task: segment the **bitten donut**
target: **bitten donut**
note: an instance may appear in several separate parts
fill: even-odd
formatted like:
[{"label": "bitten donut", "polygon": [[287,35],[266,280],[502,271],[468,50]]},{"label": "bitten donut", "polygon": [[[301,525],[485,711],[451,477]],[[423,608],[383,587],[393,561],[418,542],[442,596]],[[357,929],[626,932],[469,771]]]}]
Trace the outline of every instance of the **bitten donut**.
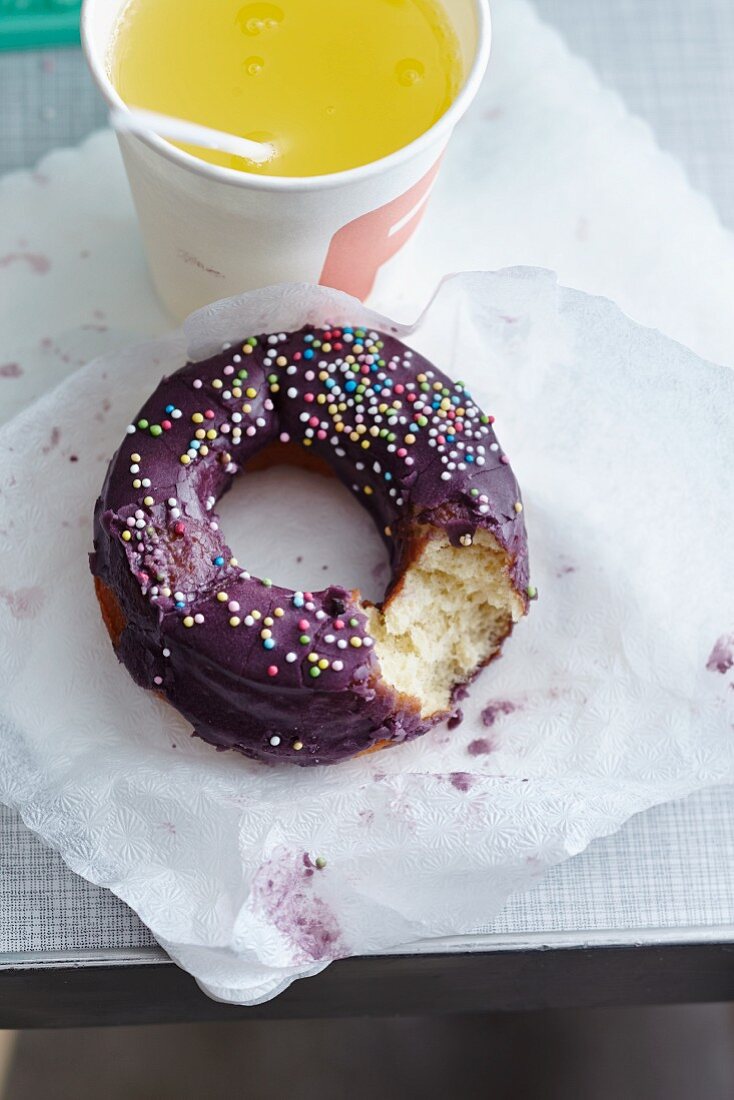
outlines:
[{"label": "bitten donut", "polygon": [[[255,759],[313,765],[332,763],[422,734],[452,711],[457,692],[494,656],[535,593],[528,585],[527,545],[519,487],[493,432],[493,418],[482,412],[465,388],[393,337],[358,327],[331,327],[250,337],[203,362],[190,363],[161,383],[137,415],[110,466],[96,507],[91,567],[102,612],[116,652],[138,684],[160,693],[192,723],[196,734],[221,749],[235,749]],[[335,585],[318,592],[288,590],[249,573],[226,544],[214,508],[243,466],[284,461],[313,465],[314,460],[338,476],[372,515],[390,553],[391,577],[383,604],[372,607],[355,592]]]}]

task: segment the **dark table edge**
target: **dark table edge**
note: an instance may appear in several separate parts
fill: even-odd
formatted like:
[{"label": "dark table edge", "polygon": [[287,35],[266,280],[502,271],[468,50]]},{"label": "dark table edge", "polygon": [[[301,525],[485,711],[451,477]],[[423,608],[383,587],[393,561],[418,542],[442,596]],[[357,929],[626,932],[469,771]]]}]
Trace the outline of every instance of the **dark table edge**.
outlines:
[{"label": "dark table edge", "polygon": [[607,1006],[734,1001],[734,943],[712,942],[704,944],[676,943],[594,947],[545,948],[532,951],[495,951],[363,957],[338,961],[313,978],[296,981],[278,998],[252,1008],[218,1003],[205,996],[187,973],[157,957],[149,962],[118,966],[100,965],[6,969],[0,971],[0,1028],[72,1027],[256,1019],[282,1019],[357,1016],[415,1016]]}]

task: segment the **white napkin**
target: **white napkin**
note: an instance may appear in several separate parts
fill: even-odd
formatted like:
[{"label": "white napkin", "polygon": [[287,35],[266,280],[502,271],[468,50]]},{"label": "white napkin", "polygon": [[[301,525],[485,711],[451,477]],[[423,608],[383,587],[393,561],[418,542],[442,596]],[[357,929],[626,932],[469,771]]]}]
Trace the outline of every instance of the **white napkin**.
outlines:
[{"label": "white napkin", "polygon": [[[507,895],[643,808],[734,777],[734,681],[724,653],[734,620],[734,592],[730,584],[734,541],[734,374],[629,321],[610,302],[561,289],[547,272],[521,270],[449,279],[409,340],[464,380],[491,412],[523,487],[538,600],[502,655],[473,685],[460,726],[362,760],[323,769],[268,768],[190,739],[188,726],[170,707],[138,688],[116,662],[100,618],[86,561],[92,508],[108,459],[155,376],[184,362],[183,334],[93,362],[7,425],[0,455],[0,796],[78,872],[130,903],[168,951],[213,997],[254,1004],[342,955],[372,952],[427,937],[471,932],[498,911]],[[276,471],[244,478],[222,508],[223,526],[239,559],[285,583],[315,586],[337,581],[378,592],[385,559],[372,523],[348,495],[313,475]],[[238,334],[340,317],[385,323],[336,292],[291,286],[230,300],[188,321],[189,345],[200,351]]]},{"label": "white napkin", "polygon": [[[406,298],[421,305],[434,290],[437,273],[525,264],[555,269],[562,283],[611,298],[633,319],[663,331],[709,359],[734,365],[734,235],[723,229],[708,198],[693,192],[678,161],[658,148],[648,124],[630,115],[617,94],[603,88],[587,63],[570,55],[559,34],[540,23],[533,7],[522,0],[492,0],[493,40],[489,71],[477,101],[457,129],[427,212],[425,232],[416,239],[412,280]],[[379,307],[395,313],[394,298],[385,297]]]}]

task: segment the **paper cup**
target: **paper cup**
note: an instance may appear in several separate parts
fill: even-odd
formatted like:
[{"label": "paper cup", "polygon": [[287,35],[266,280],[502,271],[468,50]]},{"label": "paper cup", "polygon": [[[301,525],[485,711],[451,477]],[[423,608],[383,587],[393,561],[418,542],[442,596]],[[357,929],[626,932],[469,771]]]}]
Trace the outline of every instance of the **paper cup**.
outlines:
[{"label": "paper cup", "polygon": [[[153,134],[143,138],[127,133],[117,135],[140,223],[153,281],[164,304],[178,319],[212,301],[261,286],[285,282],[309,282],[335,287],[364,300],[369,295],[379,270],[398,253],[419,224],[450,135],[476,93],[487,66],[491,34],[488,0],[443,0],[459,40],[466,78],[451,108],[426,133],[393,154],[360,167],[327,175],[308,177],[261,176],[215,166],[186,153]],[[115,27],[127,0],[84,0],[81,21],[83,47],[93,75],[110,108],[123,105],[108,75],[108,59]]]}]

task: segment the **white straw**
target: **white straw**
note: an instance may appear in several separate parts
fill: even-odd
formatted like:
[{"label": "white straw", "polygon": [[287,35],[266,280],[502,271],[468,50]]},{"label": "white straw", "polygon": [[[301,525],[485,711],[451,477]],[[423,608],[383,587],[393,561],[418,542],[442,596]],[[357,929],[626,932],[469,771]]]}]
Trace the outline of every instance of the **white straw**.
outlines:
[{"label": "white straw", "polygon": [[273,144],[257,142],[232,134],[209,128],[189,121],[142,109],[127,107],[123,109],[116,109],[111,112],[110,119],[112,126],[119,131],[130,131],[140,134],[152,132],[166,138],[187,143],[202,148],[217,150],[243,158],[257,164],[266,163],[276,154]]}]

